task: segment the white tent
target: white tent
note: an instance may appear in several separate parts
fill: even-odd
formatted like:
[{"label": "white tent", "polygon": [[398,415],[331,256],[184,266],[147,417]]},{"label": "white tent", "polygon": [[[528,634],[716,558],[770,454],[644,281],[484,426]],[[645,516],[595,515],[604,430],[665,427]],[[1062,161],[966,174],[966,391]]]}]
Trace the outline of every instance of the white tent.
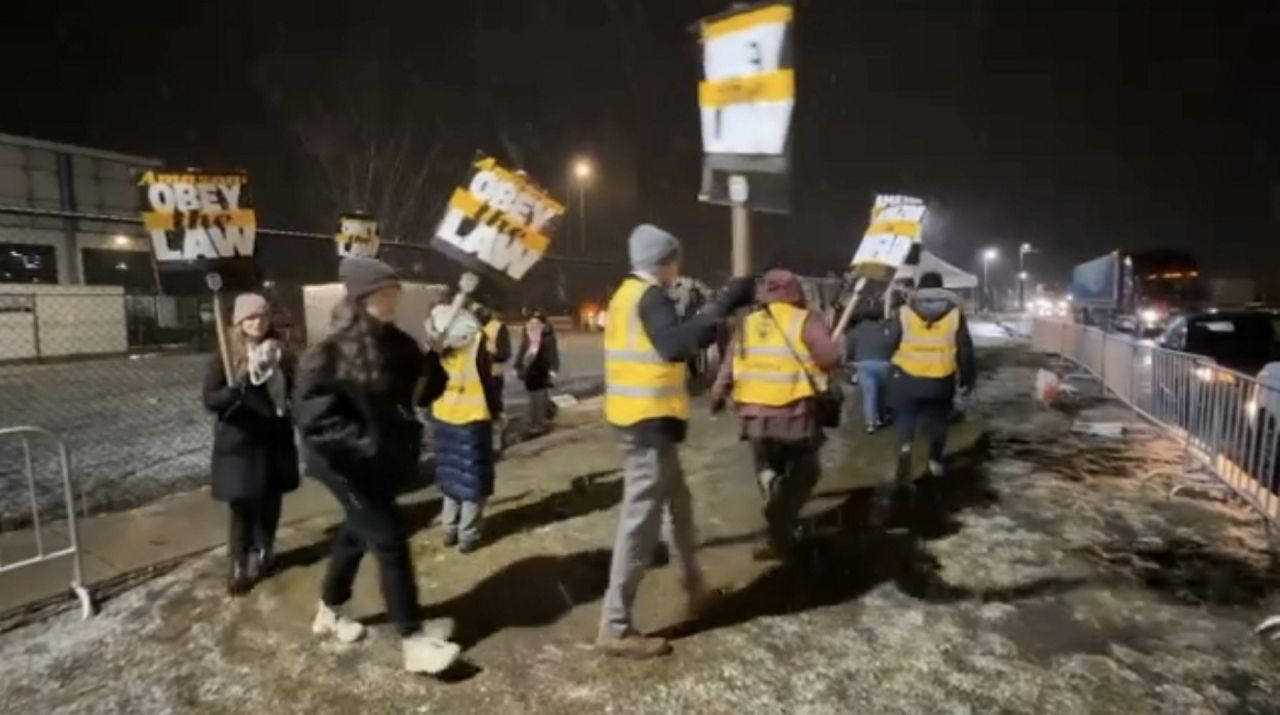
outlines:
[{"label": "white tent", "polygon": [[914,277],[927,272],[936,272],[942,274],[944,288],[953,290],[977,288],[979,283],[977,276],[962,270],[947,262],[936,255],[926,250],[922,250],[919,264],[916,268],[904,267],[899,274],[899,277]]}]

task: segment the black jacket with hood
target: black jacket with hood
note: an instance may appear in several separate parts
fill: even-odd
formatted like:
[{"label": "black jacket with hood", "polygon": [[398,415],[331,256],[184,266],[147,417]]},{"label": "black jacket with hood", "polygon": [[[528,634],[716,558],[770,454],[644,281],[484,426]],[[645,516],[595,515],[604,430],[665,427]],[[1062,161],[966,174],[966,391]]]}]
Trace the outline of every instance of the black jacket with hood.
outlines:
[{"label": "black jacket with hood", "polygon": [[[948,396],[953,393],[956,381],[962,389],[972,388],[975,383],[976,370],[973,345],[965,317],[962,311],[959,298],[950,291],[938,288],[926,288],[915,291],[905,309],[911,310],[929,324],[945,318],[952,310],[961,311],[958,328],[955,336],[956,346],[957,374],[955,378],[923,378],[901,375],[902,381],[920,383],[914,387],[903,385],[909,389],[917,388],[924,391],[936,391],[939,397]],[[890,338],[895,351],[902,341],[902,320],[895,320],[891,322]]]}]

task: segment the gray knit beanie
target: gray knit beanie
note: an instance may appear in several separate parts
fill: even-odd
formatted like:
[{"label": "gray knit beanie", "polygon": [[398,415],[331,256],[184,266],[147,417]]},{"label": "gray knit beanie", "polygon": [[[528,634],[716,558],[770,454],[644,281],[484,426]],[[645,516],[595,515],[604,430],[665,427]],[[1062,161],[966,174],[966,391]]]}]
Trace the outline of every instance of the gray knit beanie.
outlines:
[{"label": "gray knit beanie", "polygon": [[348,296],[357,299],[365,297],[384,288],[400,286],[400,280],[395,270],[383,262],[373,258],[353,257],[342,258],[339,268],[339,279],[346,289]]},{"label": "gray knit beanie", "polygon": [[665,230],[650,224],[639,224],[630,235],[628,243],[630,261],[634,270],[650,272],[661,266],[679,258],[681,251],[680,241]]},{"label": "gray knit beanie", "polygon": [[237,325],[250,318],[268,315],[268,302],[263,296],[252,293],[237,295],[234,305],[232,324]]}]

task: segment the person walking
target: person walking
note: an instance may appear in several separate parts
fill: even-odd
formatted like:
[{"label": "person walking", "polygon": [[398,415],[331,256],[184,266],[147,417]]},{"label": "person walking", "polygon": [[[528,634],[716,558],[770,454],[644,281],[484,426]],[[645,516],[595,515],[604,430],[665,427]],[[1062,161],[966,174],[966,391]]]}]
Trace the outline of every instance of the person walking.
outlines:
[{"label": "person walking", "polygon": [[560,363],[557,338],[551,326],[542,312],[535,312],[527,321],[515,359],[517,374],[523,382],[529,395],[529,436],[545,435],[550,429],[550,421],[556,413],[556,408],[550,397],[550,390],[558,376]]},{"label": "person walking", "polygon": [[941,477],[947,428],[958,383],[961,394],[968,394],[974,386],[975,370],[973,345],[958,296],[944,289],[941,274],[927,271],[920,278],[915,291],[898,312],[898,319],[891,327],[890,341],[895,347],[892,362],[895,368],[890,387],[890,398],[894,405],[898,452],[893,484],[879,488],[876,501],[876,514],[882,517],[894,490],[905,496],[910,496],[914,486],[911,473],[912,448],[918,426],[922,427],[928,439],[928,474],[933,477]]},{"label": "person walking", "polygon": [[847,334],[846,353],[856,370],[861,395],[865,430],[869,434],[876,432],[887,423],[886,392],[891,374],[891,362],[895,348],[892,327],[889,321],[884,320],[879,305],[870,305],[861,311],[853,327]]},{"label": "person walking", "polygon": [[414,339],[393,324],[401,294],[399,278],[389,266],[375,259],[349,257],[342,260],[338,273],[347,293],[335,310],[331,333],[306,353],[299,374],[293,416],[301,434],[307,472],[327,487],[343,510],[345,519],[333,542],[312,632],[352,643],[362,637],[365,627],[343,613],[364,552],[371,550],[378,561],[382,593],[389,618],[401,638],[404,666],[409,672],[437,674],[449,668],[459,657],[460,647],[448,641],[452,627],[446,621],[423,625],[418,616],[418,594],[408,541],[407,518],[395,501],[400,490],[418,471],[423,429],[413,410],[413,398],[424,374],[426,359]]},{"label": "person walking", "polygon": [[213,498],[229,505],[228,564],[227,591],[232,596],[243,595],[273,569],[274,545],[281,512],[283,495],[299,487],[299,466],[288,400],[294,377],[294,359],[272,325],[268,301],[258,294],[241,294],[234,301],[232,324],[228,331],[228,352],[231,385],[220,354],[208,361],[203,386],[203,403],[215,417],[211,470]]},{"label": "person walking", "polygon": [[643,223],[633,230],[627,244],[633,271],[611,297],[604,338],[606,383],[605,420],[617,429],[625,456],[623,501],[612,555],[609,584],[604,597],[597,647],[609,657],[652,658],[671,651],[666,639],[641,635],[634,627],[632,609],[641,579],[651,561],[664,520],[668,545],[692,614],[704,608],[709,594],[696,556],[692,498],[679,461],[678,446],[686,437],[690,400],[685,383],[685,360],[715,339],[717,324],[737,308],[751,303],[755,289],[751,278],[734,279],[721,301],[683,323],[665,290],[679,275],[680,243],[673,235],[655,226]]},{"label": "person walking", "polygon": [[730,394],[741,422],[741,437],[751,445],[757,479],[766,502],[767,537],[755,548],[755,558],[767,561],[787,556],[792,548],[798,515],[820,476],[819,449],[825,439],[814,402],[819,392],[827,388],[828,373],[839,365],[839,346],[829,335],[830,330],[822,316],[807,310],[799,278],[788,270],[773,270],[766,273],[756,300],[762,306],[748,315],[713,388],[713,411],[719,411]]},{"label": "person walking", "polygon": [[[470,553],[480,546],[483,508],[494,487],[495,469],[493,425],[502,415],[500,392],[494,379],[491,358],[486,346],[487,336],[476,317],[464,311],[456,316],[447,331],[450,339],[439,355],[439,366],[445,382],[444,390],[432,403],[431,412],[434,431],[436,484],[443,496],[441,521],[444,528],[444,546],[457,546],[460,553]],[[434,316],[436,327],[443,331],[444,309],[437,308]]]}]

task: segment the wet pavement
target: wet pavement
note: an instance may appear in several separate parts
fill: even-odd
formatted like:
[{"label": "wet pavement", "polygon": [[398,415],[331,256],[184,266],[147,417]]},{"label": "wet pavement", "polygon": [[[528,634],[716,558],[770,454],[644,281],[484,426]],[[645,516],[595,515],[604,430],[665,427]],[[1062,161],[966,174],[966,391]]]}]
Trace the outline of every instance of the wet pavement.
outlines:
[{"label": "wet pavement", "polygon": [[[1178,448],[1137,422],[1122,441],[1098,441],[1068,433],[1075,418],[1130,419],[1113,405],[1094,401],[1055,411],[1034,405],[1029,397],[1038,359],[1014,347],[983,351],[983,380],[968,419],[954,427],[946,477],[923,484],[914,503],[898,510],[885,532],[865,528],[869,486],[888,476],[893,450],[890,434],[862,435],[854,422],[823,453],[826,473],[807,509],[803,547],[789,564],[756,564],[749,554],[762,523],[758,495],[732,421],[697,418],[683,459],[694,492],[708,577],[725,595],[703,619],[687,622],[671,568],[652,571],[640,590],[639,623],[677,638],[673,657],[646,663],[609,661],[591,648],[621,492],[620,457],[607,427],[589,424],[517,448],[501,466],[482,549],[465,557],[440,546],[437,499],[427,494],[413,501],[413,549],[427,614],[455,617],[468,662],[441,682],[400,673],[393,639],[384,625],[353,647],[313,641],[308,630],[332,522],[320,519],[295,524],[287,535],[283,571],[242,600],[229,601],[222,595],[219,558],[202,558],[107,602],[102,615],[84,624],[66,616],[0,635],[0,712],[221,712],[872,713],[1275,713],[1280,699],[1280,657],[1251,634],[1252,625],[1279,608],[1280,577],[1256,519],[1230,505],[1167,498],[1181,462]],[[371,564],[358,581],[357,613],[376,625],[383,622]]]}]

